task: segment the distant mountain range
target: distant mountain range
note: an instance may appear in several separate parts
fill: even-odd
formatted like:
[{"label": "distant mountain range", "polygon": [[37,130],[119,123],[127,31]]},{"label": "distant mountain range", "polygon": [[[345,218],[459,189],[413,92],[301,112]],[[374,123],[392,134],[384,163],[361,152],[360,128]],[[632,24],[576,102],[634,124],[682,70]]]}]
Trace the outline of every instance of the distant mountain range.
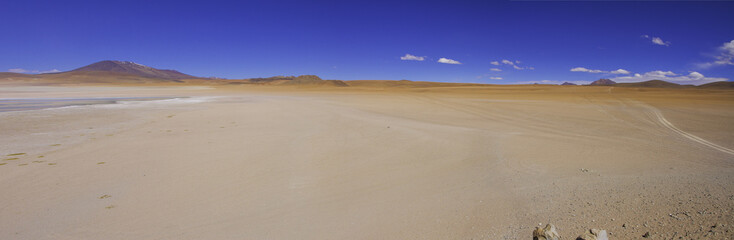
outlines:
[{"label": "distant mountain range", "polygon": [[241,84],[274,85],[319,86],[327,86],[344,87],[349,85],[342,80],[324,80],[315,75],[289,76],[287,77],[281,76],[266,78],[236,79],[203,78],[185,74],[175,70],[167,70],[154,68],[130,61],[121,61],[105,60],[66,72],[38,74],[24,74],[20,73],[0,72],[0,83],[43,84],[147,84],[174,83],[209,84],[221,84],[234,85]]},{"label": "distant mountain range", "polygon": [[[715,82],[704,84],[698,86],[692,85],[683,85],[669,82],[661,80],[652,80],[640,82],[628,83],[617,83],[609,79],[599,79],[587,85],[591,86],[606,86],[623,87],[646,88],[734,88],[734,82],[725,81]],[[565,82],[559,85],[577,85],[572,83]]]},{"label": "distant mountain range", "polygon": [[677,88],[696,87],[692,85],[682,85],[665,81],[661,80],[651,80],[647,81],[634,83],[619,83],[613,84],[614,86],[625,87],[641,87],[662,88]]},{"label": "distant mountain range", "polygon": [[[432,82],[417,82],[405,80],[396,81],[386,80],[355,80],[351,81],[331,80],[324,80],[314,75],[290,76],[279,76],[264,78],[232,79],[203,78],[185,74],[175,70],[158,69],[129,61],[117,61],[107,60],[98,62],[66,72],[38,74],[28,74],[5,72],[0,72],[0,83],[39,84],[147,84],[174,83],[240,85],[242,84],[263,85],[318,86],[332,86],[337,87],[358,86],[403,87],[432,87],[455,86],[472,86],[481,84],[448,83]],[[589,84],[593,86],[635,87],[642,88],[689,88],[734,89],[734,82],[723,81],[704,84],[699,86],[687,85],[681,85],[660,80],[655,80],[633,83],[617,83],[609,79],[600,79]],[[576,85],[565,81],[562,85]]]}]

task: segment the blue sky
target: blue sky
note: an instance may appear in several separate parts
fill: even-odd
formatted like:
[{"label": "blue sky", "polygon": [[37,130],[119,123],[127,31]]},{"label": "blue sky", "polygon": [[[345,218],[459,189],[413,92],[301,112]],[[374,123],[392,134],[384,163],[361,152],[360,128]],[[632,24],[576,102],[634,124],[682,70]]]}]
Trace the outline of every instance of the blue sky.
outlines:
[{"label": "blue sky", "polygon": [[734,79],[734,2],[654,1],[637,2],[575,1],[424,1],[394,3],[390,1],[204,1],[195,3],[157,1],[153,3],[142,1],[11,1],[2,2],[0,9],[0,70],[33,73],[57,70],[68,71],[100,60],[128,60],[158,68],[178,70],[195,76],[234,78],[263,77],[282,75],[316,74],[326,79],[377,79],[492,83],[561,82],[565,81],[583,83],[601,78],[611,78],[620,82],[648,80],[654,78],[693,84]]}]

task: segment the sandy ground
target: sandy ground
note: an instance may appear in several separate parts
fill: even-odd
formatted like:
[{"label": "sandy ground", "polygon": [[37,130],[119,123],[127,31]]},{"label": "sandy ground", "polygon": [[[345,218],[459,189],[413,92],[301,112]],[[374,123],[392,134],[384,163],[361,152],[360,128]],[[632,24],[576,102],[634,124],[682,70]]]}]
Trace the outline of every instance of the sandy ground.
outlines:
[{"label": "sandy ground", "polygon": [[572,239],[590,227],[608,230],[612,239],[639,239],[648,231],[651,239],[731,239],[734,232],[734,95],[732,91],[622,89],[605,87],[555,87],[517,86],[419,89],[355,89],[346,90],[239,87],[226,89],[194,88],[64,88],[4,87],[0,92],[4,98],[43,97],[95,97],[192,96],[178,101],[154,101],[132,104],[101,105],[0,113],[0,239],[530,239],[533,228],[551,221],[566,239]]}]

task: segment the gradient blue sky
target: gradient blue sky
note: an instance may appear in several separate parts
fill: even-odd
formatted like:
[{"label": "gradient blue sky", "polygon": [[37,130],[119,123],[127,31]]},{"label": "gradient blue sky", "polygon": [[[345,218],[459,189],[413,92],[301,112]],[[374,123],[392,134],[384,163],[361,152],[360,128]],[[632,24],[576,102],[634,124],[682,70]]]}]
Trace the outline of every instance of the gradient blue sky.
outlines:
[{"label": "gradient blue sky", "polygon": [[[419,1],[412,2],[348,1],[204,1],[197,3],[170,1],[10,1],[0,3],[0,71],[33,72],[54,70],[67,71],[101,60],[129,60],[157,68],[174,69],[196,76],[234,78],[263,77],[282,75],[316,74],[326,79],[400,79],[453,82],[504,83],[538,82],[557,83],[565,81],[589,82],[603,77],[620,81],[637,81],[655,78],[684,83],[698,83],[734,79],[734,2],[654,1],[639,2],[573,1]],[[423,57],[423,61],[400,59],[407,54]],[[455,60],[462,64],[439,63],[440,58]],[[514,64],[500,63],[507,59]]]}]

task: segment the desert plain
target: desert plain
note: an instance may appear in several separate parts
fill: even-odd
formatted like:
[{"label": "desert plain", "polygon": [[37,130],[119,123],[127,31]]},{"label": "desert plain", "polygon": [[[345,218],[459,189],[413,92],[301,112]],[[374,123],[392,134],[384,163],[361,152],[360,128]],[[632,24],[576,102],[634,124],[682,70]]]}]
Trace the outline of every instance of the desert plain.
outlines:
[{"label": "desert plain", "polygon": [[159,99],[19,111],[0,111],[0,239],[531,239],[533,228],[552,222],[565,239],[572,239],[591,228],[606,229],[614,239],[730,239],[734,233],[734,91],[725,89],[681,89],[596,86],[498,85],[433,85],[399,86],[378,82],[353,81],[348,88],[327,86],[188,85],[60,86],[2,85],[0,93],[3,99],[44,98],[155,97]]}]

